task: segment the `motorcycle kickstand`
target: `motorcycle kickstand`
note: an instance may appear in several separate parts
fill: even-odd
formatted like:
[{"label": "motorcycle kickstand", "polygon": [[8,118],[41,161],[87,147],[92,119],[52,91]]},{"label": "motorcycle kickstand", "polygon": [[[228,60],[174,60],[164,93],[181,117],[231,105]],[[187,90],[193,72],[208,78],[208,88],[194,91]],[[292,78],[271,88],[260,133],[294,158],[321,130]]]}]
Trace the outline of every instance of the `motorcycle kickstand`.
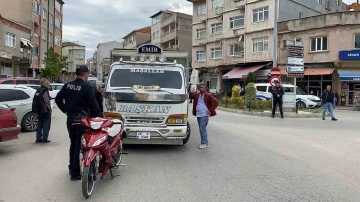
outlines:
[{"label": "motorcycle kickstand", "polygon": [[116,177],[121,176],[119,175],[113,175],[112,168],[110,168],[111,179],[115,178]]}]

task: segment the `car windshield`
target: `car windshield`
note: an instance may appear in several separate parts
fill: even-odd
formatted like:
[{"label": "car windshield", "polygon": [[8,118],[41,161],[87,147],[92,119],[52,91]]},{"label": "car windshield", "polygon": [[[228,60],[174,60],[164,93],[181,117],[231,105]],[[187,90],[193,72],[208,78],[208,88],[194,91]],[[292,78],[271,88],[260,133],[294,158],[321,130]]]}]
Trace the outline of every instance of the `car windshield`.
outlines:
[{"label": "car windshield", "polygon": [[166,70],[162,67],[150,67],[146,68],[142,67],[143,68],[136,68],[116,69],[112,74],[110,80],[110,87],[127,87],[131,88],[135,85],[142,86],[158,86],[161,88],[177,89],[181,89],[183,85],[183,81],[182,77],[181,72],[175,69],[173,70]]},{"label": "car windshield", "polygon": [[306,93],[301,89],[298,87],[296,89],[297,92],[295,93],[298,95],[307,95],[307,93]]}]

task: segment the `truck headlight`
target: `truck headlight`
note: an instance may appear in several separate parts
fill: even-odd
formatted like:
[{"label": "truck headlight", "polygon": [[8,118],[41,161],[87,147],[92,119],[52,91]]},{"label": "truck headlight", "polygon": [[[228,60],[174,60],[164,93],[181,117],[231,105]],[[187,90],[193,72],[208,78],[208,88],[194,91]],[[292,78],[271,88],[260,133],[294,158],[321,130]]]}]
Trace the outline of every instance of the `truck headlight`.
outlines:
[{"label": "truck headlight", "polygon": [[175,115],[170,115],[167,120],[167,124],[186,124],[187,120],[187,114],[173,114]]}]

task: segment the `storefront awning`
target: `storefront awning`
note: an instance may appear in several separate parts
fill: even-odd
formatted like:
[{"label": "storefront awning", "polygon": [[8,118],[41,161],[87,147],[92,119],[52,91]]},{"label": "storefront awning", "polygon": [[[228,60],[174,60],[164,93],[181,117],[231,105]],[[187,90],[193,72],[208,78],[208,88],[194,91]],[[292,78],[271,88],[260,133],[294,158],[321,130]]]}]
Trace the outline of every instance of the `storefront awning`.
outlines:
[{"label": "storefront awning", "polygon": [[[335,69],[333,68],[306,68],[304,71],[304,75],[311,76],[328,75],[332,74],[333,73]],[[281,75],[287,75],[287,73],[286,68],[280,68]]]},{"label": "storefront awning", "polygon": [[266,65],[256,65],[258,66],[241,67],[237,67],[233,69],[224,75],[223,74],[222,79],[239,79],[243,77],[246,77],[247,74],[251,72],[254,72],[265,66]]},{"label": "storefront awning", "polygon": [[360,70],[353,70],[346,69],[342,70],[338,70],[338,73],[340,77],[340,81],[360,81]]},{"label": "storefront awning", "polygon": [[33,47],[33,46],[30,41],[30,40],[22,38],[21,39],[21,43],[22,41],[23,45]]}]

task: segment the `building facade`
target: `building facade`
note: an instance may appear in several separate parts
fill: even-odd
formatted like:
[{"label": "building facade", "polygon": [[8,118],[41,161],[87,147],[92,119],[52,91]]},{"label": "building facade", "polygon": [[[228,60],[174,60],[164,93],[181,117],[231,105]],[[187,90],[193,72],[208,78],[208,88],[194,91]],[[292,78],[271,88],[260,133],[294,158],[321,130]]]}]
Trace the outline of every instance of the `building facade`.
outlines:
[{"label": "building facade", "polygon": [[349,105],[353,104],[353,100],[354,90],[357,84],[360,91],[360,11],[348,11],[306,18],[283,22],[278,23],[279,32],[278,61],[280,67],[282,67],[282,81],[294,82],[292,78],[287,78],[286,65],[287,58],[285,45],[286,41],[296,40],[302,43],[304,50],[304,61],[305,65],[304,78],[297,79],[297,86],[307,93],[312,93],[315,95],[320,96],[323,90],[329,85],[342,96],[342,101],[338,104],[345,105]]},{"label": "building facade", "polygon": [[[211,92],[222,89],[230,94],[233,85],[243,80],[249,72],[255,72],[257,82],[268,82],[268,77],[269,71],[272,66],[273,48],[274,11],[275,5],[274,0],[187,0],[193,3],[193,37],[192,66],[200,70],[199,76],[201,81],[206,82]],[[281,0],[278,6],[278,21],[283,21],[296,19],[340,11],[347,8],[340,0],[324,0],[320,1],[298,0],[296,2],[291,0]]]},{"label": "building facade", "polygon": [[118,49],[122,49],[124,48],[124,44],[123,42],[111,41],[109,42],[107,42],[98,44],[96,52],[96,54],[94,54],[96,69],[96,76],[99,80],[104,82],[110,71],[110,51],[116,48]]},{"label": "building facade", "polygon": [[32,76],[31,61],[31,51],[33,46],[30,42],[31,32],[31,28],[20,24],[13,21],[5,18],[0,15],[0,66],[1,78],[14,77],[27,77],[28,75]]},{"label": "building facade", "polygon": [[63,76],[63,80],[68,81],[73,79],[75,75],[76,71],[76,67],[79,65],[84,65],[85,63],[85,46],[72,42],[66,42],[62,43],[62,55],[67,57],[68,66],[63,69],[64,73]]},{"label": "building facade", "polygon": [[[143,28],[135,30],[131,32],[124,37],[123,38],[124,41],[123,42],[124,49],[135,49],[140,45],[151,42],[151,26],[148,26]],[[109,53],[110,55],[110,52]]]},{"label": "building facade", "polygon": [[33,45],[33,53],[32,64],[37,71],[38,72],[45,67],[44,62],[45,54],[50,47],[54,47],[55,52],[62,56],[62,31],[63,9],[64,1],[60,0],[12,0],[10,1],[5,1],[1,3],[0,12],[5,18],[10,19],[31,28],[31,42]]},{"label": "building facade", "polygon": [[166,11],[161,11],[157,13],[150,17],[152,19],[151,34],[151,43],[160,46],[164,50],[172,50],[185,51],[191,54],[192,46],[192,16],[186,14],[164,10]]},{"label": "building facade", "polygon": [[90,71],[92,75],[96,75],[96,67],[94,61],[94,59],[92,58],[88,58],[86,62],[86,64]]}]

